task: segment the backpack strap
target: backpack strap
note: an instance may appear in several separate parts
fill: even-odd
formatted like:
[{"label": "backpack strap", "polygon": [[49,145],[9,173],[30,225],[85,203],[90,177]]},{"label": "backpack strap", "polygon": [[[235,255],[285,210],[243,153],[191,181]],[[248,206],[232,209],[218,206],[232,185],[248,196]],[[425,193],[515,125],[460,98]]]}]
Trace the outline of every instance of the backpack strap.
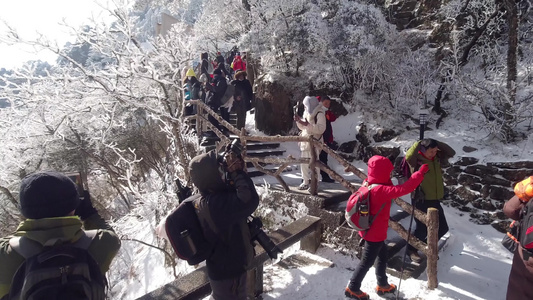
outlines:
[{"label": "backpack strap", "polygon": [[[370,220],[369,218],[370,224],[372,224],[373,220],[377,217],[384,207],[385,205],[385,203],[384,202],[378,211],[374,216],[370,216]],[[368,182],[365,181],[363,185],[368,187],[369,195],[368,197],[371,197],[370,190],[371,192],[371,189],[377,186],[379,186],[379,184],[374,184],[368,185]],[[362,238],[364,239],[369,230],[368,228],[364,233]]]},{"label": "backpack strap", "polygon": [[[384,207],[385,205],[385,204],[384,202],[378,211],[374,216],[370,218],[370,219],[371,224],[373,220],[377,217]],[[370,194],[371,189],[377,186],[379,186],[379,184],[372,184],[367,187],[369,191]],[[370,195],[369,196],[370,198]]]},{"label": "backpack strap", "polygon": [[[198,206],[194,205],[199,208],[201,209],[195,209],[201,225],[204,224],[204,220],[208,225],[209,229],[218,236],[219,232],[211,216],[211,214],[209,210],[209,207],[205,206],[206,207],[200,207],[203,205],[199,204]],[[197,199],[192,200],[195,202],[200,202],[206,199],[201,197],[199,193]],[[205,232],[205,227],[204,229],[202,225],[202,228]]]},{"label": "backpack strap", "polygon": [[[9,242],[11,248],[26,259],[30,257],[34,256],[42,252],[43,248],[56,245],[59,239],[52,239],[48,241],[43,245],[29,238],[22,236],[18,236],[10,239]],[[97,230],[90,230],[86,231],[82,231],[82,235],[72,246],[83,249],[87,250],[99,231]]]},{"label": "backpack strap", "polygon": [[[323,111],[319,111],[319,113],[318,111],[314,118],[315,120],[315,125],[317,124],[318,118],[318,114],[323,113],[324,113]],[[316,140],[320,140],[323,136],[324,132],[317,138],[316,139]],[[324,115],[325,117],[325,114]]]}]

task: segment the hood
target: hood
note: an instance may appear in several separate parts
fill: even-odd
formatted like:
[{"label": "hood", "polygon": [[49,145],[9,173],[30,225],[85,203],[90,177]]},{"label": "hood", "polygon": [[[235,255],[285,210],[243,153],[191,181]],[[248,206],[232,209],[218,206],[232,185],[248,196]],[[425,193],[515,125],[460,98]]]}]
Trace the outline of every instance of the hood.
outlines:
[{"label": "hood", "polygon": [[370,184],[378,184],[393,185],[391,180],[390,175],[394,168],[392,162],[387,158],[379,155],[375,155],[370,158],[368,162],[368,175],[367,182]]},{"label": "hood", "polygon": [[190,77],[195,77],[196,75],[193,69],[191,68],[186,72],[186,75],[187,77],[192,76]]},{"label": "hood", "polygon": [[303,104],[308,114],[313,114],[311,113],[315,111],[314,110],[318,105],[319,103],[317,98],[312,96],[306,96],[303,101]]},{"label": "hood", "polygon": [[219,166],[220,166],[216,152],[213,150],[207,153],[196,156],[191,161],[189,165],[191,179],[194,184],[199,190],[202,195],[208,194],[218,190],[222,190],[226,189],[226,183],[222,180],[222,176],[219,172]]}]

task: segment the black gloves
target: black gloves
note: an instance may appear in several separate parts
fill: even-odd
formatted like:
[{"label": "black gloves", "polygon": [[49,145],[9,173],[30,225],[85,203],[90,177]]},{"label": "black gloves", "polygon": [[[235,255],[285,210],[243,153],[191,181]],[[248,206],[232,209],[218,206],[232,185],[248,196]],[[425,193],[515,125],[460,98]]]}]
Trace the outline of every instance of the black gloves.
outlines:
[{"label": "black gloves", "polygon": [[86,189],[83,192],[83,197],[79,205],[78,206],[75,211],[75,215],[79,216],[82,220],[84,220],[94,214],[97,214],[98,212],[94,207],[92,204],[91,198],[89,193]]}]

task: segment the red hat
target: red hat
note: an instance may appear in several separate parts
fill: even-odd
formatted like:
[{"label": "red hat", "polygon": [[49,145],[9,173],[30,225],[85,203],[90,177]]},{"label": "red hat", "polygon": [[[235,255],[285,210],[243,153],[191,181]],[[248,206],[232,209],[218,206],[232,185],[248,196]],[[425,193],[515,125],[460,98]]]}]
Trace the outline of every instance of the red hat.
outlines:
[{"label": "red hat", "polygon": [[320,103],[322,101],[321,96],[316,96],[316,97]]}]

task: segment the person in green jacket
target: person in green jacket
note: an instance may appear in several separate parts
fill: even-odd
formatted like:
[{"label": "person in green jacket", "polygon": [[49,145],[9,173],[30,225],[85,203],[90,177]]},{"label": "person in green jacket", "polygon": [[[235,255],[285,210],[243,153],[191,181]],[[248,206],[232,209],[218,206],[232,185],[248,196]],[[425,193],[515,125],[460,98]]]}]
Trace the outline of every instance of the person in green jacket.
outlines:
[{"label": "person in green jacket", "polygon": [[[454,156],[455,152],[451,147],[444,143],[431,139],[424,139],[415,143],[407,152],[405,158],[410,168],[412,173],[418,169],[420,165],[427,164],[430,170],[425,174],[424,179],[420,185],[420,190],[417,194],[417,198],[413,200],[416,208],[426,213],[429,208],[437,208],[439,215],[439,226],[438,235],[439,239],[447,233],[449,229],[440,201],[444,198],[445,193],[441,166],[446,163],[449,158]],[[416,228],[413,235],[423,242],[427,242],[427,226],[419,220],[415,218]],[[409,244],[408,249],[408,254],[413,262],[420,262],[421,258],[418,253],[416,248]]]},{"label": "person in green jacket", "polygon": [[[79,197],[76,185],[69,177],[57,172],[49,171],[29,175],[22,180],[20,187],[20,210],[23,216],[28,219],[21,222],[15,233],[11,236],[0,239],[0,299],[10,292],[13,277],[19,267],[24,262],[24,258],[11,247],[9,242],[12,237],[23,237],[31,240],[41,245],[75,243],[83,234],[84,230],[97,230],[96,235],[91,241],[88,251],[99,265],[102,275],[107,272],[112,261],[121,246],[120,239],[109,224],[102,218],[92,204],[89,193],[85,190],[83,200]],[[21,242],[21,248],[25,245]]]}]

